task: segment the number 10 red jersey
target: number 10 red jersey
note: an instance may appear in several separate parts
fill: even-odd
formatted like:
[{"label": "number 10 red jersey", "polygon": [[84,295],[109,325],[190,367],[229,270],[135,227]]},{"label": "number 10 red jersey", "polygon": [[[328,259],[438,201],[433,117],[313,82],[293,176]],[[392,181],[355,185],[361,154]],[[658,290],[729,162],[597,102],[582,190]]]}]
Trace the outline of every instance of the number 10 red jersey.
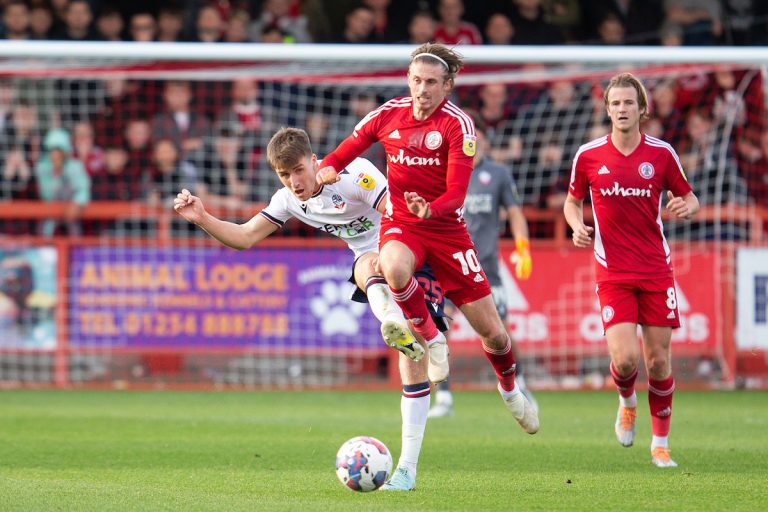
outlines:
[{"label": "number 10 red jersey", "polygon": [[[452,232],[466,228],[461,214],[472,169],[476,143],[474,124],[469,116],[447,99],[426,120],[416,120],[413,115],[413,101],[411,97],[401,97],[390,100],[367,115],[356,125],[353,133],[333,152],[325,157],[324,164],[340,169],[376,141],[382,143],[387,155],[387,177],[390,195],[386,216],[395,222],[410,225],[419,224],[420,228],[434,232]],[[429,220],[421,220],[408,211],[404,198],[405,191],[417,193],[429,202],[432,214]]]}]

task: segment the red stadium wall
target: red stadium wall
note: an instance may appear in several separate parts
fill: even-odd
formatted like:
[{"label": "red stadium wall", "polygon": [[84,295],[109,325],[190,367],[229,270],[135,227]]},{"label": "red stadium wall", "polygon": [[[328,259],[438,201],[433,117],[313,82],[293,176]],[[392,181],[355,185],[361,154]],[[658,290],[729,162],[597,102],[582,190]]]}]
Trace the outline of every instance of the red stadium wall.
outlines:
[{"label": "red stadium wall", "polygon": [[[533,253],[535,269],[529,281],[505,280],[508,299],[508,329],[517,342],[521,354],[547,359],[576,358],[607,354],[594,281],[594,259],[591,251],[571,248],[538,247]],[[675,261],[677,294],[682,326],[673,332],[673,357],[684,357],[723,362],[723,379],[730,382],[735,378],[736,358],[733,335],[734,317],[734,301],[728,285],[734,281],[722,273],[722,268],[732,268],[732,246],[725,247],[720,254],[711,248],[684,251],[672,245],[673,255],[679,255]],[[478,350],[479,341],[464,318],[458,312],[451,336],[451,348],[454,353],[467,353]],[[514,246],[506,243],[501,252],[507,276],[515,270],[508,262]],[[579,371],[575,360],[571,365],[563,365],[563,371]]]}]

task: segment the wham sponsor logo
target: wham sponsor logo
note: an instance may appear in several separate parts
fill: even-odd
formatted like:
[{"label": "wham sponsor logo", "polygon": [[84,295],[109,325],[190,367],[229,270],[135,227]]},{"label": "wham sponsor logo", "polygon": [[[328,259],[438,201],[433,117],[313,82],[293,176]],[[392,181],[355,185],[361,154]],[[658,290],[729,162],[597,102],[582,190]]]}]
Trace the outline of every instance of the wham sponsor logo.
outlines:
[{"label": "wham sponsor logo", "polygon": [[426,158],[426,157],[413,156],[405,155],[403,149],[401,149],[397,155],[388,154],[388,158],[391,163],[404,164],[409,166],[420,165],[441,165],[439,158],[435,157]]},{"label": "wham sponsor logo", "polygon": [[634,197],[651,197],[651,192],[650,187],[646,189],[641,188],[621,187],[618,182],[614,182],[614,186],[610,188],[601,188],[599,189],[602,196],[611,196]]}]

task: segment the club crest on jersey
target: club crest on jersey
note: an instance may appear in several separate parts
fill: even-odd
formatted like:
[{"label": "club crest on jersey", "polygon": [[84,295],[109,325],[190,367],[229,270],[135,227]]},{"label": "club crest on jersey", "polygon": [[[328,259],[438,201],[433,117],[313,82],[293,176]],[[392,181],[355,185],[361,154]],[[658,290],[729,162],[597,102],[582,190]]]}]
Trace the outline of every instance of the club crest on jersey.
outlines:
[{"label": "club crest on jersey", "polygon": [[472,157],[476,154],[476,142],[477,140],[475,135],[468,134],[464,134],[463,139],[463,144],[462,148],[465,155]]},{"label": "club crest on jersey", "polygon": [[436,131],[431,131],[427,133],[425,140],[425,144],[426,148],[430,150],[434,150],[440,147],[442,143],[442,136],[440,132]]},{"label": "club crest on jersey", "polygon": [[611,320],[614,316],[614,310],[611,306],[607,305],[602,310],[602,316],[603,320],[607,323],[611,321]]},{"label": "club crest on jersey", "polygon": [[339,209],[343,209],[345,205],[345,202],[344,202],[342,197],[338,194],[333,194],[331,198],[335,208]]},{"label": "club crest on jersey", "polygon": [[357,176],[354,181],[354,183],[362,188],[367,190],[371,190],[375,187],[376,183],[374,179],[366,173],[361,172]]},{"label": "club crest on jersey", "polygon": [[481,184],[486,185],[487,185],[491,183],[492,177],[490,173],[486,171],[481,171],[478,175],[478,179]]},{"label": "club crest on jersey", "polygon": [[642,162],[638,168],[638,173],[639,171],[640,176],[646,179],[651,179],[655,172],[655,170],[652,164],[648,162]]}]

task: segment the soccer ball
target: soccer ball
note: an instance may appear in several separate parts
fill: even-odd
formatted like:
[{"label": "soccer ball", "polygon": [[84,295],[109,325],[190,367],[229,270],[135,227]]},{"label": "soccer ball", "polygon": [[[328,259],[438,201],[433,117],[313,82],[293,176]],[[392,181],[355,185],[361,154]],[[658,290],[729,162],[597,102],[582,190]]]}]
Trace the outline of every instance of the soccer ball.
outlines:
[{"label": "soccer ball", "polygon": [[368,436],[360,436],[347,440],[339,449],[336,456],[336,472],[339,479],[346,487],[355,491],[363,492],[374,491],[383,485],[390,477],[393,463],[391,453],[384,443],[375,438]]}]

